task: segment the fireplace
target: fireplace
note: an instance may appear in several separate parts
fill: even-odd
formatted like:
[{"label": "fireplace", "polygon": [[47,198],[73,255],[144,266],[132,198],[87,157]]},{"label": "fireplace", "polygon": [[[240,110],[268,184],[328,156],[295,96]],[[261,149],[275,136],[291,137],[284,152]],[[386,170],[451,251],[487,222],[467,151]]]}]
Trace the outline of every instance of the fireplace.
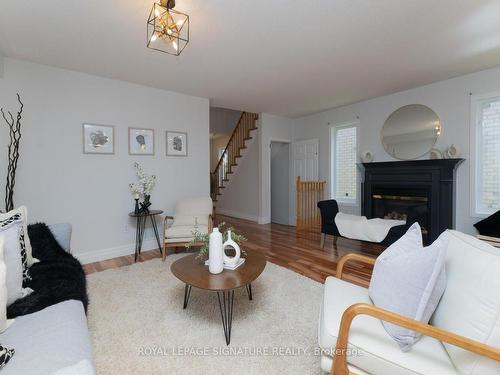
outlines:
[{"label": "fireplace", "polygon": [[398,220],[403,220],[409,222],[419,222],[422,231],[424,242],[427,241],[428,232],[430,207],[430,195],[429,189],[424,188],[420,189],[394,187],[388,186],[382,187],[375,187],[372,193],[372,212],[370,216],[378,218]]},{"label": "fireplace", "polygon": [[454,228],[455,180],[455,169],[464,159],[443,159],[439,160],[424,160],[393,162],[363,163],[364,173],[364,180],[362,186],[362,213],[369,218],[378,218],[406,220],[408,224],[418,222],[422,228],[423,240],[425,244],[431,243],[445,230]]}]

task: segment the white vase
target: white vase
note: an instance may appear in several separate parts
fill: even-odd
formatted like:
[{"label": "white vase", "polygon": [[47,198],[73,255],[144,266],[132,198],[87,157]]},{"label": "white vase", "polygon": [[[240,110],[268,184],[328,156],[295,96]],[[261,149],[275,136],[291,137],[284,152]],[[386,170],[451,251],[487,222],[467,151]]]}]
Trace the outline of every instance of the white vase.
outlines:
[{"label": "white vase", "polygon": [[[231,231],[228,231],[228,239],[223,245],[223,254],[224,264],[233,266],[237,264],[240,259],[241,255],[241,251],[239,245],[233,240],[232,239],[231,235]],[[232,247],[235,251],[236,253],[234,257],[228,257],[225,252],[226,247]]]},{"label": "white vase", "polygon": [[222,234],[220,233],[218,228],[214,228],[212,232],[209,237],[209,272],[213,274],[218,274],[222,272],[224,263],[223,262],[223,241]]}]

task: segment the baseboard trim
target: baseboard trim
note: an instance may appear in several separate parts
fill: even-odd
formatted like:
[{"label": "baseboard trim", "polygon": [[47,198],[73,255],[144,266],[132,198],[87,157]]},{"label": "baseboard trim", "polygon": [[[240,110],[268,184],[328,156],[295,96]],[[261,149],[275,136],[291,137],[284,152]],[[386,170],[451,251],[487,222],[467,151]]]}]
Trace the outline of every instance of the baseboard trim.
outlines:
[{"label": "baseboard trim", "polygon": [[231,210],[216,207],[216,214],[218,213],[224,215],[255,222],[259,222],[259,218],[256,216]]},{"label": "baseboard trim", "polygon": [[[72,254],[83,264],[87,264],[111,259],[123,256],[134,254],[135,250],[135,242],[130,244],[124,245],[110,248],[86,252],[77,254]],[[142,251],[146,251],[154,249],[157,249],[157,243],[155,239],[148,239],[143,242]]]},{"label": "baseboard trim", "polygon": [[267,217],[259,217],[258,220],[258,224],[270,224],[271,222],[271,218],[266,216]]}]

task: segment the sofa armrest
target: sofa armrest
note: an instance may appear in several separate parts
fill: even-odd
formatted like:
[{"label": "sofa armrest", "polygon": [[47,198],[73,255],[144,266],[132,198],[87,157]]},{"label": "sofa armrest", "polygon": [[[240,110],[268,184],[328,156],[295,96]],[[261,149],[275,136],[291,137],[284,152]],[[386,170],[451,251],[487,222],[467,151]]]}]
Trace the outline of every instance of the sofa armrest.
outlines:
[{"label": "sofa armrest", "polygon": [[375,263],[376,259],[374,258],[359,254],[354,253],[350,253],[341,257],[337,264],[336,275],[337,278],[342,279],[343,270],[346,263],[350,262],[351,261],[355,261],[367,264],[373,266]]},{"label": "sofa armrest", "polygon": [[346,353],[348,346],[348,338],[349,332],[353,319],[359,315],[366,315],[410,329],[420,333],[459,347],[477,354],[485,356],[494,360],[500,361],[500,349],[492,347],[487,345],[453,333],[412,319],[402,315],[398,314],[367,304],[360,303],[350,306],[343,314],[341,322],[335,351],[333,364],[331,370],[331,375],[349,375]]},{"label": "sofa armrest", "polygon": [[55,224],[48,225],[49,228],[57,241],[66,252],[71,253],[71,247],[72,225],[69,223],[61,223]]}]

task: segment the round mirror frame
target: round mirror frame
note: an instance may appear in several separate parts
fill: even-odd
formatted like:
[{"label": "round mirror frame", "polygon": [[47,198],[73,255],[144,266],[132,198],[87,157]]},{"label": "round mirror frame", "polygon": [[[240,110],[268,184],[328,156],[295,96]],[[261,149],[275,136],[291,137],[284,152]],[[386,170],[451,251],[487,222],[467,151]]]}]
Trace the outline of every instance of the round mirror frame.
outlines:
[{"label": "round mirror frame", "polygon": [[[391,156],[399,160],[413,160],[418,159],[429,153],[435,146],[441,134],[442,130],[442,124],[440,119],[438,115],[432,109],[427,106],[419,104],[409,104],[411,105],[406,105],[399,108],[394,111],[389,115],[384,123],[380,132],[380,140],[383,147],[386,152]],[[435,139],[431,146],[429,145],[428,149],[417,155],[406,158],[404,157],[398,156],[387,147],[387,144],[384,140],[384,131],[390,123],[391,118],[400,113],[411,108],[416,108],[414,107],[419,107],[423,110],[427,111],[428,115],[434,117],[433,125],[436,133]]]}]

